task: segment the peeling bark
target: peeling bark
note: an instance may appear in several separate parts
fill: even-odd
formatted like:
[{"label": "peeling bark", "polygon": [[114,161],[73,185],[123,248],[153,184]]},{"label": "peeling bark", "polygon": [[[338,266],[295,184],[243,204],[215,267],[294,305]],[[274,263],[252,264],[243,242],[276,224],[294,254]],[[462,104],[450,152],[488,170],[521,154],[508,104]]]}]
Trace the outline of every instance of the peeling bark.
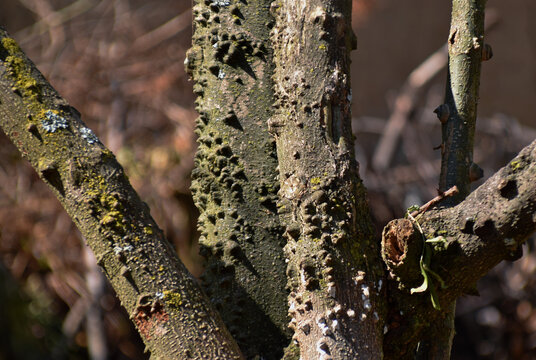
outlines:
[{"label": "peeling bark", "polygon": [[382,351],[383,306],[382,295],[383,273],[376,244],[372,240],[371,226],[364,188],[358,176],[357,164],[354,158],[350,108],[351,94],[349,72],[349,53],[355,45],[355,38],[350,26],[351,1],[288,1],[273,2],[272,9],[277,22],[272,32],[275,68],[274,76],[276,113],[269,121],[269,126],[277,141],[281,189],[279,207],[282,222],[286,227],[287,243],[285,250],[288,261],[287,273],[290,290],[289,303],[292,329],[302,359],[339,359],[380,358]]},{"label": "peeling bark", "polygon": [[150,215],[148,207],[140,200],[114,156],[84,124],[80,119],[80,114],[65,101],[48,83],[14,41],[0,28],[0,126],[36,170],[38,174],[50,187],[83,235],[126,310],[135,324],[152,356],[163,359],[213,358],[224,359],[242,359],[240,351],[218,315],[212,308],[195,280],[188,272]]}]

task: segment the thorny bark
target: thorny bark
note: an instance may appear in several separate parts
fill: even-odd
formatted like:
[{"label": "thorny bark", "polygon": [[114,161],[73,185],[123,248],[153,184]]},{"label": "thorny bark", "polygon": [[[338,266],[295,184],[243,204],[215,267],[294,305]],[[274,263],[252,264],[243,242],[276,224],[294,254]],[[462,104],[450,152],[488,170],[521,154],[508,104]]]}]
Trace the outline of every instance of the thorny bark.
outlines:
[{"label": "thorny bark", "polygon": [[[443,109],[448,109],[448,119],[442,123],[442,151],[441,172],[439,182],[439,191],[445,191],[453,186],[458,187],[458,193],[445,201],[444,206],[451,206],[460,202],[469,194],[471,182],[482,177],[482,171],[473,161],[473,148],[477,114],[477,107],[479,96],[480,72],[484,46],[484,25],[486,0],[452,0],[452,6],[451,25],[448,40],[448,68],[445,103]],[[431,325],[421,343],[424,347],[424,351],[420,352],[423,356],[438,359],[450,359],[450,352],[454,335],[455,299],[445,309],[441,318]],[[435,323],[445,323],[445,329],[438,328]]]},{"label": "thorny bark", "polygon": [[79,113],[66,102],[48,83],[15,42],[0,28],[0,126],[36,170],[39,175],[50,187],[81,232],[137,328],[148,349],[154,357],[165,359],[209,358],[242,359],[239,349],[218,315],[212,308],[195,280],[188,272],[150,215],[148,207],[140,200],[114,156],[82,122]]},{"label": "thorny bark", "polygon": [[368,208],[365,202],[365,190],[359,178],[353,148],[350,107],[351,100],[349,54],[355,44],[355,38],[350,26],[351,1],[303,1],[285,0],[272,3],[272,9],[277,22],[272,32],[275,68],[274,75],[276,113],[269,121],[269,126],[276,139],[281,183],[279,208],[282,223],[286,226],[287,245],[284,250],[288,260],[287,276],[290,290],[289,303],[292,328],[295,332],[293,338],[303,359],[341,359],[380,358],[382,351],[383,307],[382,285],[383,272],[376,245],[372,241]]},{"label": "thorny bark", "polygon": [[199,117],[196,131],[199,136],[199,146],[196,156],[196,168],[193,173],[192,193],[200,212],[199,222],[201,254],[207,258],[206,270],[202,277],[205,289],[247,357],[259,356],[266,359],[279,359],[290,340],[287,315],[287,300],[283,230],[279,222],[276,205],[279,186],[274,138],[268,133],[267,121],[273,112],[272,103],[273,96],[272,85],[273,66],[269,32],[274,20],[268,10],[271,0],[248,2],[209,2],[198,0],[193,8],[194,26],[193,44],[188,53],[186,67],[195,81],[194,90],[198,96],[196,101]]}]

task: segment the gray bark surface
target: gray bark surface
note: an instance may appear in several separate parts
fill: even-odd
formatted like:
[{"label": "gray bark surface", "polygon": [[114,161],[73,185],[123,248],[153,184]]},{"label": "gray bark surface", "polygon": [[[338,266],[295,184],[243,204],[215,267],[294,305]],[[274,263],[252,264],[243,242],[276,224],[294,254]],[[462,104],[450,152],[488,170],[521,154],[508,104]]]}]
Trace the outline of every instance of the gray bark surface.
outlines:
[{"label": "gray bark surface", "polygon": [[205,272],[202,277],[204,288],[247,357],[260,356],[266,359],[280,359],[282,350],[290,341],[287,314],[287,301],[283,229],[279,222],[276,205],[279,186],[274,138],[268,132],[267,121],[273,112],[272,105],[273,94],[272,83],[273,64],[269,33],[274,21],[267,10],[271,1],[241,2],[234,3],[197,1],[193,9],[195,30],[193,37],[193,45],[188,54],[186,67],[195,81],[194,90],[198,96],[196,102],[200,116],[197,121],[198,147],[192,185],[193,196],[200,211],[199,225],[201,253],[207,260]]},{"label": "gray bark surface", "polygon": [[350,26],[351,1],[289,1],[274,2],[271,7],[277,22],[272,32],[275,66],[274,77],[276,113],[269,121],[270,130],[276,137],[280,175],[279,208],[282,223],[286,226],[287,243],[285,251],[288,262],[287,274],[290,291],[289,302],[292,328],[302,359],[369,359],[381,357],[384,307],[382,293],[383,273],[376,244],[372,240],[371,224],[365,198],[365,190],[359,178],[357,166],[354,156],[350,109],[351,95],[349,71],[349,53],[355,45],[355,38]]}]

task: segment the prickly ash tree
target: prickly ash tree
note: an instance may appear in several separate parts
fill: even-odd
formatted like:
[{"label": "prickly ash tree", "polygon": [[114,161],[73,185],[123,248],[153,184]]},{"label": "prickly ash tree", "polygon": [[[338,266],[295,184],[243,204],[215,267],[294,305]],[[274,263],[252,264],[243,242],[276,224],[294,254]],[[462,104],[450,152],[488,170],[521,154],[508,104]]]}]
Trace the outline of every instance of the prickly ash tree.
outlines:
[{"label": "prickly ash tree", "polygon": [[4,30],[0,34],[0,125],[59,199],[84,236],[155,359],[220,359],[261,358],[269,359],[448,358],[453,334],[453,312],[456,297],[473,291],[476,281],[501,260],[517,255],[520,244],[535,230],[536,189],[531,179],[536,171],[536,143],[532,144],[469,196],[470,173],[478,169],[471,161],[481,59],[487,59],[483,39],[484,0],[454,0],[449,45],[449,77],[445,104],[438,108],[438,116],[443,123],[443,160],[440,187],[444,191],[455,185],[459,192],[428,209],[391,222],[384,230],[382,242],[373,240],[365,190],[359,179],[350,126],[350,103],[349,52],[356,46],[350,23],[351,1],[320,0],[280,1],[196,0],[194,7],[194,37],[186,62],[197,95],[199,148],[191,188],[200,211],[201,252],[207,258],[206,271],[201,280],[204,292],[180,262],[112,155],[82,122],[79,113],[58,95]]}]

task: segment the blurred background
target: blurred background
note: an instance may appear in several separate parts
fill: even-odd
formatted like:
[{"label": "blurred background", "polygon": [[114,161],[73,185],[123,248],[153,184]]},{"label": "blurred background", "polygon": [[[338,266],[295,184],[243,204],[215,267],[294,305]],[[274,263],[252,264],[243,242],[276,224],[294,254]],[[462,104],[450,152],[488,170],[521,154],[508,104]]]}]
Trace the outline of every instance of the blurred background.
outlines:
[{"label": "blurred background", "polygon": [[[83,114],[84,121],[115,154],[143,199],[150,205],[153,215],[190,270],[197,276],[202,271],[196,247],[196,211],[188,189],[195,151],[193,93],[182,63],[191,38],[191,1],[161,0],[1,0],[0,24],[6,28],[59,92]],[[147,359],[141,341],[77,231],[55,198],[4,135],[0,133],[0,359]],[[356,151],[379,233],[388,220],[402,216],[407,206],[424,203],[436,195],[439,172],[439,151],[432,149],[441,143],[440,124],[432,110],[443,102],[446,74],[446,54],[442,47],[449,33],[450,1],[407,0],[354,0],[353,25],[358,38],[358,49],[353,55],[353,97],[354,131],[357,137]],[[486,42],[493,47],[494,58],[483,64],[474,161],[484,169],[484,181],[536,137],[536,61],[536,29],[532,23],[536,15],[536,2],[528,0],[488,0]],[[513,263],[500,263],[478,286],[481,296],[462,298],[459,303],[453,359],[536,359],[536,255],[532,239],[528,241],[524,257]]]}]

